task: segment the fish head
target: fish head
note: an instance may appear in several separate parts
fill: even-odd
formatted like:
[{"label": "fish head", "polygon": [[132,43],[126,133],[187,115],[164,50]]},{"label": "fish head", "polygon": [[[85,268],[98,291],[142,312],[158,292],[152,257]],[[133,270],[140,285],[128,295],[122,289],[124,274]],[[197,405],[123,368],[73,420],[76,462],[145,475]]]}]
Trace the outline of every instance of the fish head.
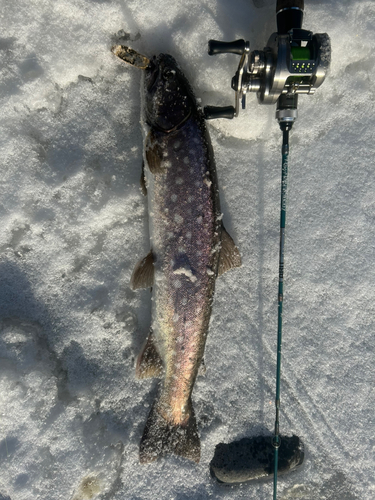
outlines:
[{"label": "fish head", "polygon": [[173,130],[185,121],[189,116],[196,105],[194,96],[191,88],[186,78],[173,57],[167,54],[160,54],[152,58],[144,73],[144,84],[145,106],[146,121],[151,127],[155,127],[165,132],[169,132]]}]

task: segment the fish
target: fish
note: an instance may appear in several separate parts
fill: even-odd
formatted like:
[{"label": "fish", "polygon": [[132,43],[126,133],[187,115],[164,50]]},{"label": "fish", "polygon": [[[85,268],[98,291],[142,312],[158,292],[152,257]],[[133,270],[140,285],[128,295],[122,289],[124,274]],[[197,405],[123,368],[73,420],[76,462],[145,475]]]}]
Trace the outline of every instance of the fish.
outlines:
[{"label": "fish", "polygon": [[[140,443],[139,463],[150,463],[169,452],[198,463],[200,459],[200,441],[192,400],[193,388],[202,363],[213,302],[216,278],[228,270],[241,265],[240,253],[233,240],[223,226],[214,154],[203,114],[197,102],[190,84],[176,61],[171,55],[162,53],[149,59],[141,56],[139,66],[142,70],[141,96],[142,110],[141,122],[144,139],[143,165],[141,179],[142,190],[147,196],[149,218],[150,252],[135,265],[130,282],[132,289],[152,288],[152,321],[150,331],[136,362],[136,376],[141,379],[153,377],[162,377],[158,395],[151,408]],[[130,63],[137,59],[132,50]]]}]

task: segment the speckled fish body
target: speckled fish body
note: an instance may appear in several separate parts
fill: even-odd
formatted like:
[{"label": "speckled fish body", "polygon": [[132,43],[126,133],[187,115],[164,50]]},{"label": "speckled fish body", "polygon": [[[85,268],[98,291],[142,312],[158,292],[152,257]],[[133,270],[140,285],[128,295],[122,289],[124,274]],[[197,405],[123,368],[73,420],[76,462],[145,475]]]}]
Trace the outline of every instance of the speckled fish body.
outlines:
[{"label": "speckled fish body", "polygon": [[165,376],[160,402],[160,411],[166,419],[176,424],[185,424],[190,415],[189,402],[198,369],[201,363],[208,329],[218,264],[221,228],[220,213],[214,160],[204,122],[195,108],[182,127],[168,134],[153,130],[153,138],[161,148],[163,155],[161,163],[163,173],[153,174],[146,168],[151,245],[154,258],[154,280],[152,314],[152,328],[156,343],[165,368]]},{"label": "speckled fish body", "polygon": [[[202,359],[207,336],[215,285],[221,262],[222,271],[240,265],[239,253],[233,242],[222,226],[214,159],[210,140],[202,114],[198,108],[189,84],[173,58],[163,54],[151,60],[143,79],[143,126],[145,139],[144,174],[148,199],[151,253],[137,265],[132,278],[133,289],[152,284],[152,322],[150,334],[137,362],[137,374],[140,378],[164,374],[159,396],[151,410],[141,442],[140,462],[150,462],[166,452],[172,452],[198,462],[200,455],[200,444],[191,399],[192,391]],[[225,233],[226,251],[223,256],[223,233]]]}]

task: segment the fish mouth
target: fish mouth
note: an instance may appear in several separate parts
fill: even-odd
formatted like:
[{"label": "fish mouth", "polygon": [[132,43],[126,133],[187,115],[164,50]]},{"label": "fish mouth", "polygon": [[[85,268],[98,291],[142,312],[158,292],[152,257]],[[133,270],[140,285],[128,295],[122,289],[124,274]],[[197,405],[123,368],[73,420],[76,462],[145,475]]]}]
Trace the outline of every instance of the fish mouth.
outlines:
[{"label": "fish mouth", "polygon": [[159,73],[159,67],[155,64],[153,60],[151,60],[148,66],[147,70],[151,72],[151,74],[149,74],[149,78],[147,84],[147,91],[151,91],[157,80]]}]

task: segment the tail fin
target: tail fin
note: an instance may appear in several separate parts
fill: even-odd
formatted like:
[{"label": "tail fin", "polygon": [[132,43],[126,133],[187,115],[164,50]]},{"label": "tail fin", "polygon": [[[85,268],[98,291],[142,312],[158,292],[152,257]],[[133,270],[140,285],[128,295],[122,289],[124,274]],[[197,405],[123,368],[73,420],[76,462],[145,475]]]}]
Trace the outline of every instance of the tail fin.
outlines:
[{"label": "tail fin", "polygon": [[140,445],[140,463],[144,464],[155,461],[158,457],[170,453],[181,456],[198,463],[200,459],[200,441],[197,429],[196,418],[191,404],[191,415],[186,425],[174,425],[166,421],[158,411],[157,401],[152,407],[144,430]]}]

